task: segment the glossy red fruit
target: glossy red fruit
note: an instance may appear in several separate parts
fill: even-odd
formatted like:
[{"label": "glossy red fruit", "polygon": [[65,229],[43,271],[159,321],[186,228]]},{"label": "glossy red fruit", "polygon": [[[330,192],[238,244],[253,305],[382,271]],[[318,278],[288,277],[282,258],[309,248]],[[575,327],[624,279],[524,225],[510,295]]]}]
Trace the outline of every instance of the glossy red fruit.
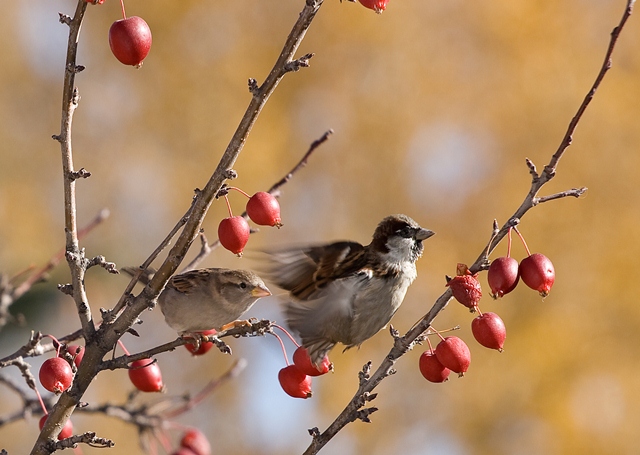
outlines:
[{"label": "glossy red fruit", "polygon": [[492,262],[489,268],[487,277],[489,285],[491,289],[491,296],[495,299],[500,297],[512,291],[516,286],[520,278],[518,262],[513,257],[499,257]]},{"label": "glossy red fruit", "polygon": [[126,65],[139,66],[148,54],[152,43],[152,37],[150,29],[146,22],[141,18],[136,16],[132,16],[125,19],[118,20],[112,24],[109,30],[109,43],[113,54],[120,62]]},{"label": "glossy red fruit", "polygon": [[456,300],[465,306],[473,310],[477,305],[482,295],[481,286],[476,276],[477,275],[466,274],[464,275],[459,275],[449,279],[447,284],[451,289]]},{"label": "glossy red fruit", "polygon": [[70,387],[73,380],[73,374],[72,369],[68,362],[64,359],[59,357],[55,357],[47,360],[43,363],[39,371],[39,379],[44,388],[51,392],[58,394],[65,391]]},{"label": "glossy red fruit", "polygon": [[144,359],[135,361],[130,364],[128,372],[130,380],[137,389],[144,392],[161,392],[164,388],[160,369],[157,362],[155,362],[151,359]]},{"label": "glossy red fruit", "polygon": [[380,13],[385,10],[389,0],[359,0],[360,3],[367,8],[374,10],[376,13]]},{"label": "glossy red fruit", "polygon": [[183,436],[180,443],[181,447],[188,449],[196,455],[211,455],[211,447],[209,442],[205,435],[197,429],[193,428],[186,431]]},{"label": "glossy red fruit", "polygon": [[296,365],[289,365],[279,371],[278,378],[281,386],[287,394],[295,398],[301,398],[306,399],[312,396],[311,386],[312,382],[312,378],[301,371],[300,371]]},{"label": "glossy red fruit", "polygon": [[[72,420],[68,419],[58,435],[58,440],[62,440],[73,436],[73,426],[71,421]],[[43,415],[39,422],[39,428],[41,431],[47,421],[48,415]]]},{"label": "glossy red fruit", "polygon": [[300,345],[293,354],[293,361],[295,365],[300,371],[309,376],[319,376],[333,370],[333,365],[326,354],[318,366],[313,364],[308,353],[307,349]]},{"label": "glossy red fruit", "polygon": [[431,382],[438,383],[445,382],[449,378],[450,370],[441,363],[437,358],[436,353],[430,350],[422,353],[419,359],[419,369],[424,378]]},{"label": "glossy red fruit", "polygon": [[485,347],[502,351],[505,339],[506,339],[506,328],[503,321],[496,313],[486,312],[473,319],[471,327],[474,336],[478,343]]},{"label": "glossy red fruit", "polygon": [[[188,343],[184,345],[186,349],[190,352],[195,356],[203,355],[209,351],[215,344],[211,342],[201,342],[198,348],[195,344]],[[215,328],[210,330],[199,332],[203,335],[214,335],[216,332]]]},{"label": "glossy red fruit", "polygon": [[450,336],[441,341],[437,346],[435,350],[436,355],[441,364],[462,376],[467,371],[470,364],[470,352],[468,347],[463,340],[455,336]]},{"label": "glossy red fruit", "polygon": [[74,345],[67,345],[65,348],[66,352],[74,359],[74,363],[77,368],[80,364],[84,355],[85,350],[84,346]]},{"label": "glossy red fruit", "polygon": [[529,287],[539,292],[542,297],[546,297],[550,291],[555,281],[555,273],[554,266],[548,258],[542,254],[538,253],[534,253],[521,261],[519,268],[520,275],[524,283]]},{"label": "glossy red fruit", "polygon": [[273,226],[278,227],[282,227],[280,211],[280,206],[276,198],[268,192],[256,192],[248,201],[246,207],[247,214],[253,222],[259,225]]},{"label": "glossy red fruit", "polygon": [[240,256],[241,256],[244,248],[248,241],[250,234],[250,227],[244,218],[240,216],[231,216],[233,217],[224,218],[220,223],[218,229],[218,235],[221,245],[228,250]]}]

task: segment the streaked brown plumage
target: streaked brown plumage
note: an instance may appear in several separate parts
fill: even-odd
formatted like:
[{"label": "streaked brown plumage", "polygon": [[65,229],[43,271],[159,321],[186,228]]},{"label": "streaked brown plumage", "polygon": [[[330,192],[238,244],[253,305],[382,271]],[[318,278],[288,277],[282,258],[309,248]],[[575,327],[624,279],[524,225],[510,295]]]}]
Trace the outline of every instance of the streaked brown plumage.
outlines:
[{"label": "streaked brown plumage", "polygon": [[[240,318],[259,298],[272,295],[265,284],[254,272],[242,270],[235,270],[219,268],[205,268],[186,272],[172,277],[158,298],[158,303],[168,325],[181,334],[199,332],[211,329],[219,329],[223,326]],[[123,268],[126,273],[133,274],[137,270],[130,268]],[[140,280],[144,283],[150,279],[149,275],[143,275]]]},{"label": "streaked brown plumage", "polygon": [[383,219],[375,230],[371,244],[364,246],[356,242],[344,241],[325,245],[288,249],[270,252],[267,274],[272,281],[289,292],[290,300],[285,303],[285,312],[289,327],[299,334],[313,361],[317,364],[336,343],[342,343],[348,348],[359,345],[387,325],[401,304],[408,287],[416,277],[415,261],[421,256],[423,249],[422,241],[432,236],[434,232],[422,228],[413,220],[405,215],[394,215]]}]

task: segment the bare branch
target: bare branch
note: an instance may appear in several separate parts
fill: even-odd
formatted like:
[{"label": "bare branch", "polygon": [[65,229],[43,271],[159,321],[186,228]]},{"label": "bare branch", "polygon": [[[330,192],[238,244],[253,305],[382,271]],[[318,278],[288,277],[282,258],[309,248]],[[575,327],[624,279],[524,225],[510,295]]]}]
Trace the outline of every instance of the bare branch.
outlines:
[{"label": "bare branch", "polygon": [[[398,359],[410,349],[415,340],[428,330],[432,322],[453,297],[451,289],[447,289],[437,300],[430,311],[401,338],[396,340],[392,348],[375,372],[370,376],[370,361],[359,374],[360,384],[354,396],[343,410],[324,432],[320,433],[317,428],[310,430],[312,441],[303,455],[317,454],[344,426],[356,419],[368,421],[369,409],[361,409],[364,404],[362,398],[365,393],[371,393],[380,382],[395,371],[393,367]],[[488,255],[508,232],[509,228],[517,224],[524,214],[539,203],[568,196],[578,196],[584,193],[585,188],[571,190],[544,198],[536,198],[537,191],[555,175],[558,162],[571,142],[571,137],[581,117],[611,64],[611,56],[619,35],[631,12],[635,0],[628,0],[623,16],[618,26],[613,30],[604,63],[595,81],[571,122],[560,146],[541,175],[537,173],[535,165],[527,158],[527,165],[532,178],[531,188],[524,201],[514,214],[496,234],[495,226],[490,240],[469,270],[473,273],[483,270]]]}]

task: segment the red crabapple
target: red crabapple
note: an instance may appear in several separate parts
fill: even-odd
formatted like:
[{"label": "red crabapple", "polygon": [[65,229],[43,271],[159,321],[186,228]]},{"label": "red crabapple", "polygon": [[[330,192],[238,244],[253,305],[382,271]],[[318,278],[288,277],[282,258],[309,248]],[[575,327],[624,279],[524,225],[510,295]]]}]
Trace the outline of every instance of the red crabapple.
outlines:
[{"label": "red crabapple", "polygon": [[152,43],[152,37],[150,29],[148,25],[141,17],[134,16],[114,21],[109,30],[109,43],[113,54],[123,64],[139,67],[148,54]]},{"label": "red crabapple", "polygon": [[294,365],[289,365],[279,371],[278,378],[281,386],[287,394],[295,398],[304,398],[302,399],[310,398],[312,394],[311,388],[312,378],[301,371]]},{"label": "red crabapple", "polygon": [[542,297],[546,297],[549,293],[555,281],[555,273],[554,266],[548,258],[542,254],[538,253],[534,253],[521,261],[519,268],[520,275],[524,283],[529,287],[539,292]]},{"label": "red crabapple", "polygon": [[246,210],[249,217],[253,222],[259,225],[274,226],[278,228],[282,226],[280,212],[280,206],[276,198],[271,194],[267,192],[258,192],[249,198],[246,206]]},{"label": "red crabapple", "polygon": [[58,394],[64,392],[70,387],[73,380],[73,372],[71,367],[65,359],[59,357],[55,357],[47,360],[43,363],[39,371],[39,379],[44,388],[51,392]]},{"label": "red crabapple", "polygon": [[502,351],[506,335],[506,329],[503,321],[496,313],[486,312],[473,319],[471,327],[474,336],[478,343],[485,347]]},{"label": "red crabapple", "polygon": [[250,233],[250,227],[244,218],[240,216],[230,216],[232,217],[224,218],[220,223],[218,229],[218,235],[221,245],[228,250],[240,256],[241,256],[244,248],[248,241]]},{"label": "red crabapple", "polygon": [[448,336],[438,344],[435,350],[436,357],[446,367],[462,376],[467,370],[470,364],[470,352],[468,347],[463,340],[455,336]]}]

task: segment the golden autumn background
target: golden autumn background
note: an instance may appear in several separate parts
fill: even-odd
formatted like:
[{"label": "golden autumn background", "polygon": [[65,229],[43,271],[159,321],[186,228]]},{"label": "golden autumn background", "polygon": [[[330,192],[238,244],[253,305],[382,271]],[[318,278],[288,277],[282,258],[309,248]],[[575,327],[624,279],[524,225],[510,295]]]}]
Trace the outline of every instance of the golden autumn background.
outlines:
[{"label": "golden autumn background", "polygon": [[[232,183],[250,193],[269,188],[299,160],[311,142],[331,127],[336,132],[282,190],[283,229],[264,229],[252,236],[243,259],[218,249],[201,265],[254,269],[256,251],[271,246],[349,239],[367,243],[378,221],[390,213],[406,213],[438,234],[425,243],[425,255],[418,263],[418,276],[392,324],[403,333],[429,309],[459,262],[473,263],[489,238],[494,217],[502,224],[520,204],[531,185],[525,157],[542,169],[557,148],[569,122],[600,68],[609,38],[625,7],[623,0],[460,1],[392,0],[382,16],[353,3],[326,0],[297,54],[315,53],[310,68],[286,76],[259,118],[235,167],[240,177]],[[398,373],[379,385],[373,424],[351,423],[321,452],[331,454],[639,454],[636,435],[640,419],[640,315],[637,259],[640,254],[640,126],[640,26],[632,15],[617,46],[611,70],[583,118],[555,178],[541,193],[548,194],[585,185],[587,196],[544,203],[528,213],[519,226],[533,251],[545,253],[555,264],[556,284],[545,300],[523,285],[500,301],[491,300],[484,273],[482,310],[498,312],[508,328],[503,354],[480,347],[471,336],[469,311],[453,301],[435,321],[439,330],[457,325],[472,351],[472,364],[465,377],[434,385],[424,380],[416,367],[421,348],[408,353],[397,364]],[[106,206],[112,216],[83,242],[89,256],[102,254],[119,266],[141,264],[188,208],[194,189],[205,185],[249,101],[247,78],[261,82],[271,69],[304,1],[128,1],[127,14],[143,16],[153,31],[153,46],[140,71],[121,65],[110,53],[107,36],[110,24],[121,16],[118,1],[107,0],[104,5],[89,7],[80,38],[78,63],[87,67],[76,79],[81,98],[73,123],[74,162],[93,174],[77,183],[78,213],[81,226]],[[60,130],[62,80],[68,28],[58,22],[58,12],[73,14],[74,0],[7,2],[0,17],[0,257],[0,271],[12,276],[32,264],[43,264],[64,245],[62,186],[59,145],[50,138]],[[393,343],[384,330],[357,350],[332,352],[336,373],[315,379],[312,400],[294,400],[283,393],[276,378],[285,361],[274,337],[230,340],[233,358],[213,351],[195,359],[183,349],[157,356],[169,394],[195,393],[239,358],[248,359],[246,370],[176,422],[199,427],[208,437],[216,454],[300,454],[310,442],[307,428],[325,429],[356,392],[358,372],[369,359],[376,368]],[[68,282],[69,273],[64,263],[12,308],[26,317],[25,326],[7,325],[0,333],[0,358],[26,343],[31,329],[62,336],[80,327],[72,299],[56,291],[56,284]],[[141,453],[136,428],[112,417],[75,413],[75,432],[92,431],[117,443],[110,453]],[[87,288],[93,314],[114,305],[128,281],[95,268],[88,272]],[[83,399],[92,403],[123,403],[132,388],[124,371],[101,372]],[[122,338],[130,351],[140,351],[175,338],[158,311],[143,313],[138,337]],[[28,453],[37,435],[37,417],[0,427],[0,446],[11,454]],[[260,300],[246,316],[283,321],[277,298]],[[22,402],[8,389],[0,384],[0,417],[20,409]],[[212,206],[203,228],[211,239],[227,208],[221,200]],[[246,200],[232,193],[231,206],[240,214]],[[521,260],[525,249],[515,240],[513,254]],[[0,374],[20,379],[18,371],[7,367]],[[503,242],[492,257],[507,253]],[[32,359],[34,373],[44,359]],[[169,429],[173,441],[182,432]],[[99,453],[85,446],[82,453]]]}]

